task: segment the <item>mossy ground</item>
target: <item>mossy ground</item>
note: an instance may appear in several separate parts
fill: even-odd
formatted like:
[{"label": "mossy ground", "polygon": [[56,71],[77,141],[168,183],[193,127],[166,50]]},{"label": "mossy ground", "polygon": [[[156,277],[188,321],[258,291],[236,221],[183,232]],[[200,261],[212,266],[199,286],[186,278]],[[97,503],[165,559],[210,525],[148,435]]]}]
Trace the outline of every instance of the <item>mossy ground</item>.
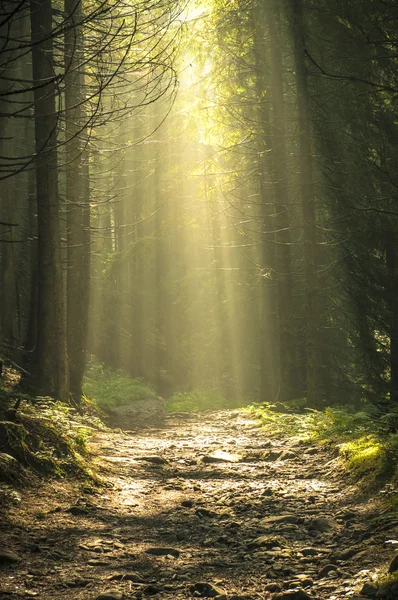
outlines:
[{"label": "mossy ground", "polygon": [[269,436],[287,435],[299,442],[310,442],[316,444],[330,444],[335,446],[340,458],[340,463],[350,477],[358,483],[362,489],[370,492],[381,483],[390,482],[390,486],[394,487],[398,479],[398,436],[392,425],[398,415],[394,412],[379,416],[373,407],[365,406],[358,410],[354,410],[350,407],[329,407],[323,410],[305,409],[301,402],[276,406],[266,403],[252,405],[249,409],[251,413],[258,417]]},{"label": "mossy ground", "polygon": [[95,414],[82,416],[73,408],[47,397],[33,397],[20,391],[18,374],[11,370],[5,370],[1,379],[0,390],[0,445],[1,449],[0,474],[0,483],[26,483],[33,475],[45,475],[59,477],[71,476],[84,479],[96,477],[89,463],[86,448],[87,442],[92,432],[103,425]]}]

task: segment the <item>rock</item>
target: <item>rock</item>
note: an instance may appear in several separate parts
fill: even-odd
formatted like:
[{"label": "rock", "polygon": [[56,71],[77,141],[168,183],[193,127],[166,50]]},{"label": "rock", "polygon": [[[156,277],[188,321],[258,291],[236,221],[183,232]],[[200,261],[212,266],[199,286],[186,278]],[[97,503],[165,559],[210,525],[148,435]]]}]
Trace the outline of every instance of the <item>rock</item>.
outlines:
[{"label": "rock", "polygon": [[282,455],[282,451],[268,451],[270,452],[265,452],[262,457],[264,461],[274,461],[278,460],[281,455]]},{"label": "rock", "polygon": [[0,565],[5,565],[19,562],[21,559],[17,554],[10,550],[4,548],[0,548]]},{"label": "rock", "polygon": [[325,532],[331,531],[337,528],[337,523],[331,519],[326,518],[322,517],[319,517],[312,520],[309,525],[309,529],[315,531],[324,533]]},{"label": "rock", "polygon": [[195,514],[201,518],[213,518],[219,515],[215,512],[207,509],[205,508],[198,508],[195,512]]},{"label": "rock", "polygon": [[89,511],[88,507],[84,506],[76,505],[68,508],[65,512],[69,513],[75,516],[88,515]]},{"label": "rock", "polygon": [[275,536],[265,535],[257,538],[251,541],[248,545],[249,549],[261,548],[270,549],[278,547],[281,548],[287,548],[287,542],[284,538],[280,536]]},{"label": "rock", "polygon": [[119,590],[109,590],[102,593],[96,597],[96,600],[123,600],[124,596],[124,594],[123,593],[118,591]]},{"label": "rock", "polygon": [[270,583],[266,585],[265,584],[264,590],[270,592],[279,592],[281,591],[281,587],[279,584],[275,583]]},{"label": "rock", "polygon": [[295,579],[298,580],[303,587],[308,587],[313,586],[314,583],[312,578],[306,574],[299,574],[295,576]]},{"label": "rock", "polygon": [[153,584],[149,584],[143,589],[143,593],[148,596],[155,595],[163,591],[163,590],[164,589],[159,586]]},{"label": "rock", "polygon": [[190,588],[190,592],[201,597],[207,597],[216,598],[214,597],[225,595],[225,592],[220,588],[209,583],[204,582],[200,582],[193,584]]},{"label": "rock", "polygon": [[69,588],[82,588],[86,587],[92,583],[94,581],[91,579],[87,579],[78,577],[68,580],[64,580],[62,583],[63,586],[65,586]]},{"label": "rock", "polygon": [[305,450],[305,454],[311,455],[315,455],[318,454],[319,450],[319,448],[315,447],[310,447]]},{"label": "rock", "polygon": [[128,572],[126,573],[117,573],[108,577],[109,582],[110,581],[130,581],[136,583],[147,583],[138,573],[132,572]]},{"label": "rock", "polygon": [[286,515],[281,515],[273,516],[262,519],[261,523],[265,525],[283,523],[289,523],[294,524],[301,523],[305,520],[293,514],[284,514]]},{"label": "rock", "polygon": [[138,460],[148,462],[155,465],[166,465],[170,463],[164,458],[160,456],[145,456],[143,457],[137,457],[136,460]]},{"label": "rock", "polygon": [[237,455],[222,451],[218,451],[210,455],[206,455],[202,457],[202,462],[206,464],[219,463],[225,462],[230,463],[235,463],[239,461],[241,457]]},{"label": "rock", "polygon": [[148,554],[150,554],[156,556],[167,556],[169,555],[178,558],[180,554],[180,551],[174,548],[166,547],[151,547],[144,551]]},{"label": "rock", "polygon": [[181,502],[181,505],[182,507],[191,508],[193,507],[194,503],[192,500],[185,500]]},{"label": "rock", "polygon": [[378,589],[379,588],[374,585],[369,583],[365,583],[361,589],[360,594],[369,598],[375,598],[377,593]]},{"label": "rock", "polygon": [[273,596],[272,595],[272,600],[315,600],[314,598],[309,596],[304,590],[296,589],[298,590],[291,590],[277,594]]},{"label": "rock", "polygon": [[321,569],[318,574],[318,578],[322,578],[326,577],[329,573],[336,570],[337,569],[336,565],[330,564],[328,564],[321,568]]},{"label": "rock", "polygon": [[319,550],[318,550],[315,548],[309,547],[307,547],[300,550],[300,551],[303,555],[304,556],[315,556],[319,554]]},{"label": "rock", "polygon": [[294,452],[290,451],[285,451],[280,455],[279,460],[286,460],[298,458]]},{"label": "rock", "polygon": [[337,554],[337,558],[344,561],[349,559],[359,553],[361,549],[362,548],[354,546],[351,546],[341,551]]},{"label": "rock", "polygon": [[108,410],[109,418],[112,425],[126,430],[147,423],[152,426],[157,425],[164,421],[165,416],[164,407],[164,401],[159,397],[154,397],[141,400],[137,400],[127,405],[122,405]]},{"label": "rock", "polygon": [[389,565],[388,572],[391,573],[398,570],[398,553],[391,561]]}]

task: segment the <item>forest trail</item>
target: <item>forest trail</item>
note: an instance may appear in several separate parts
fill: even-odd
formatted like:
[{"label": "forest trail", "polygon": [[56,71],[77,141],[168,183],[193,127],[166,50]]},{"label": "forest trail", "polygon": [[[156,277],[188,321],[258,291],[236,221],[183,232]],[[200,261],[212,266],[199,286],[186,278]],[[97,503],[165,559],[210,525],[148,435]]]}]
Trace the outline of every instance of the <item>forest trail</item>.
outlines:
[{"label": "forest trail", "polygon": [[20,561],[0,567],[0,600],[35,597],[41,600],[74,599],[112,600],[149,597],[181,599],[220,596],[219,600],[280,599],[287,600],[365,598],[371,594],[370,576],[379,566],[386,567],[394,552],[387,540],[398,535],[398,527],[395,521],[379,519],[380,507],[373,501],[360,500],[354,486],[345,485],[332,452],[283,439],[270,439],[244,412],[229,410],[197,415],[169,416],[163,428],[124,432],[110,430],[96,434],[90,446],[98,471],[107,483],[102,489],[59,481],[46,484],[36,490],[25,490],[21,503],[11,508],[8,520],[0,526],[2,544],[20,556]]}]

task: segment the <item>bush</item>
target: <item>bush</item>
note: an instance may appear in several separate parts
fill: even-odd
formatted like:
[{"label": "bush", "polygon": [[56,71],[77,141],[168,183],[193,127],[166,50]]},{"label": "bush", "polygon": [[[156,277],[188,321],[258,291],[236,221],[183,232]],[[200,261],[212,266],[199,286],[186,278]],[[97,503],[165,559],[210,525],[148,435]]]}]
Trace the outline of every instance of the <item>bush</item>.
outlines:
[{"label": "bush", "polygon": [[121,371],[115,371],[104,366],[103,364],[95,362],[89,364],[85,375],[83,387],[84,394],[89,398],[97,403],[100,407],[105,409],[123,405],[131,404],[137,401],[156,398],[157,394],[150,385],[139,378],[133,378]]}]

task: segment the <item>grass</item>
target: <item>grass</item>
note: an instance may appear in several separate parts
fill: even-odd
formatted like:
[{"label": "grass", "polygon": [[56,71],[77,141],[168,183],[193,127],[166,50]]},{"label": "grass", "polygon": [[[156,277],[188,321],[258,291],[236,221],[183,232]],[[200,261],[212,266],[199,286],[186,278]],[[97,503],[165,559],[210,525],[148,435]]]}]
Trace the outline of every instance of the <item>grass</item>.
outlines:
[{"label": "grass", "polygon": [[248,402],[241,398],[230,399],[225,397],[220,391],[215,388],[207,388],[195,388],[189,391],[175,393],[166,401],[165,408],[166,412],[196,412],[208,410],[228,409],[235,408],[240,408],[247,406]]},{"label": "grass", "polygon": [[[97,362],[91,362],[86,372],[83,389],[86,396],[92,400],[101,408],[106,410],[119,406],[131,404],[137,401],[153,400],[158,397],[156,392],[149,383],[139,378],[133,378],[121,371],[116,371],[106,367],[102,364]],[[228,398],[215,387],[208,386],[194,388],[190,390],[176,393],[166,400],[164,407],[166,412],[194,412],[230,408],[240,408],[248,405],[248,401],[241,398],[235,399]]]},{"label": "grass", "polygon": [[289,406],[285,407],[287,411],[277,410],[270,404],[265,403],[251,405],[249,409],[260,421],[270,437],[288,436],[298,442],[307,443],[332,443],[337,449],[343,465],[347,473],[364,488],[371,490],[375,488],[380,482],[389,480],[395,484],[398,479],[397,457],[398,453],[398,436],[391,424],[396,422],[398,414],[393,412],[383,416],[377,414],[377,410],[370,406],[364,405],[361,410],[356,411],[350,407],[329,407],[324,410],[301,409],[296,412],[288,412]]},{"label": "grass", "polygon": [[[2,440],[1,452],[3,459],[0,468],[0,479],[6,481],[23,474],[23,469],[33,472],[52,475],[58,477],[72,476],[84,479],[95,477],[89,464],[87,449],[88,440],[94,430],[102,427],[102,423],[96,416],[87,414],[82,416],[73,408],[48,397],[34,397],[19,391],[19,378],[14,370],[6,369],[0,382],[0,436]],[[12,410],[18,404],[18,410]]]},{"label": "grass", "polygon": [[106,367],[102,364],[96,362],[89,365],[85,375],[83,387],[84,394],[96,403],[100,408],[107,409],[129,404],[147,399],[153,399],[157,397],[155,390],[150,385],[139,378],[133,378],[121,371],[116,371]]}]

